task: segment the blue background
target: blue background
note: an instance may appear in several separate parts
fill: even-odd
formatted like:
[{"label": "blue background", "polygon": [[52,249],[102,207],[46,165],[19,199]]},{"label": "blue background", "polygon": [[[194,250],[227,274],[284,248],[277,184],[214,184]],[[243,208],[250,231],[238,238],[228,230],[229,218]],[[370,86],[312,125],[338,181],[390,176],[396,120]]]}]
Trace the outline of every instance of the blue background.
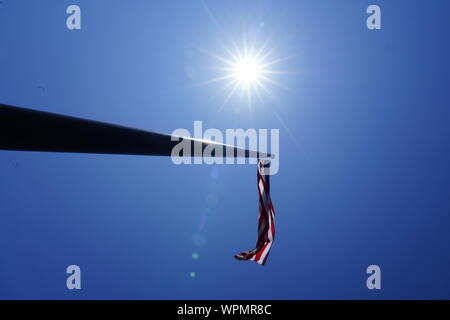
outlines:
[{"label": "blue background", "polygon": [[[0,102],[169,133],[178,128],[193,130],[193,120],[202,120],[205,128],[280,128],[280,173],[272,178],[272,198],[276,212],[276,240],[266,266],[233,260],[233,254],[254,247],[258,204],[255,166],[175,166],[169,158],[126,156],[0,152],[0,298],[5,299],[331,299],[387,299],[450,298],[450,164],[449,46],[449,1],[322,1],[86,1],[43,1],[3,0],[0,5]],[[217,75],[210,67],[217,63],[205,50],[224,56],[226,47],[233,41],[239,42],[244,32],[260,42],[268,38],[275,58],[289,57],[273,67],[290,73],[274,77],[283,87],[269,86],[274,97],[265,96],[253,102],[251,115],[244,100],[235,95],[221,110],[224,82],[200,85]],[[82,31],[69,31],[66,27],[66,7],[74,2],[82,9]],[[382,30],[371,31],[366,28],[366,7],[377,3],[382,9]],[[382,291],[366,289],[366,268],[373,263],[382,267]],[[73,263],[82,269],[82,291],[66,289],[66,268]]]}]

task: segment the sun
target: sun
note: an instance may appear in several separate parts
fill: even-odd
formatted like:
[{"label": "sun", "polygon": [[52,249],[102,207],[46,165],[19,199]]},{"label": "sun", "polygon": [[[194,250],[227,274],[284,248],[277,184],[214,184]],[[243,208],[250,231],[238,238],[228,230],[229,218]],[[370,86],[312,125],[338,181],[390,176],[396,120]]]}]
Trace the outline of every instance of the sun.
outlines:
[{"label": "sun", "polygon": [[270,87],[274,85],[279,86],[277,82],[272,79],[272,75],[285,73],[278,70],[274,69],[275,65],[285,59],[274,59],[273,54],[274,48],[268,49],[267,42],[259,48],[255,44],[249,45],[247,41],[243,41],[243,45],[239,46],[234,42],[232,46],[233,50],[225,49],[226,53],[225,57],[206,52],[211,56],[221,65],[211,68],[220,72],[219,76],[205,83],[218,82],[224,82],[222,90],[227,92],[223,105],[227,104],[232,97],[237,94],[246,97],[249,107],[251,107],[253,96],[258,96],[262,99],[262,93],[274,97],[270,91]]},{"label": "sun", "polygon": [[252,86],[256,84],[256,82],[261,80],[262,71],[262,67],[260,63],[255,59],[251,57],[247,57],[236,62],[232,70],[233,74],[237,81],[241,82],[245,86]]}]

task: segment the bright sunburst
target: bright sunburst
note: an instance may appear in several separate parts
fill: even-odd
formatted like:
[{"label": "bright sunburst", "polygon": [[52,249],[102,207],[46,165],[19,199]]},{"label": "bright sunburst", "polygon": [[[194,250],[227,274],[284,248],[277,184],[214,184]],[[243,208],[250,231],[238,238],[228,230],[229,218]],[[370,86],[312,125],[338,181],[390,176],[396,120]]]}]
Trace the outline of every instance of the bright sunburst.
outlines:
[{"label": "bright sunburst", "polygon": [[234,78],[238,81],[244,86],[252,86],[261,79],[261,75],[263,70],[259,62],[255,58],[251,57],[246,57],[235,62],[230,70],[232,73]]},{"label": "bright sunburst", "polygon": [[261,97],[261,92],[273,96],[269,89],[271,85],[280,85],[270,77],[275,74],[282,74],[283,72],[273,69],[273,66],[284,59],[275,59],[272,57],[273,53],[273,49],[267,51],[267,44],[259,48],[254,45],[249,46],[245,40],[241,48],[234,44],[234,50],[226,50],[228,57],[224,57],[208,53],[223,65],[212,68],[220,71],[222,74],[207,83],[220,81],[224,82],[223,90],[227,92],[223,106],[236,94],[240,94],[246,97],[250,108],[252,101],[252,96],[255,95]]}]

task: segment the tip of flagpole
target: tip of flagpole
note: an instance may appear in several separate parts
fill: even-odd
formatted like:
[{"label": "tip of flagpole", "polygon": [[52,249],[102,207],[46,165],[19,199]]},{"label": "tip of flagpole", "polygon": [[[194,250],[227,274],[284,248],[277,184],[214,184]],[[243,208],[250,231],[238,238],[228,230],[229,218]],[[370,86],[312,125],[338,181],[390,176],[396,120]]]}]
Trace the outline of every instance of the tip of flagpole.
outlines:
[{"label": "tip of flagpole", "polygon": [[276,156],[274,154],[264,153],[258,153],[258,159],[272,160],[275,159]]},{"label": "tip of flagpole", "polygon": [[263,154],[258,157],[261,159],[268,159],[272,160],[276,158],[275,154]]}]

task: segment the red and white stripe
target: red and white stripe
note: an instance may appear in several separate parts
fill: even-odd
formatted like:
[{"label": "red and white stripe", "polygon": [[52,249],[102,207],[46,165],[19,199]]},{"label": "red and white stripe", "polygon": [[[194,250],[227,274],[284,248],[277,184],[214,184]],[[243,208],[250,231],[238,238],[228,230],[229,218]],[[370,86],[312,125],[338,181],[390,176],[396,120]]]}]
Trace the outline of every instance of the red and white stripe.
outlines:
[{"label": "red and white stripe", "polygon": [[252,260],[264,266],[268,256],[273,242],[275,233],[274,220],[275,213],[270,196],[270,182],[268,173],[270,166],[270,161],[259,160],[258,165],[258,169],[257,173],[259,197],[259,207],[258,230],[258,235],[256,244],[256,248],[250,251],[242,252],[236,255],[235,258],[239,260]]}]

